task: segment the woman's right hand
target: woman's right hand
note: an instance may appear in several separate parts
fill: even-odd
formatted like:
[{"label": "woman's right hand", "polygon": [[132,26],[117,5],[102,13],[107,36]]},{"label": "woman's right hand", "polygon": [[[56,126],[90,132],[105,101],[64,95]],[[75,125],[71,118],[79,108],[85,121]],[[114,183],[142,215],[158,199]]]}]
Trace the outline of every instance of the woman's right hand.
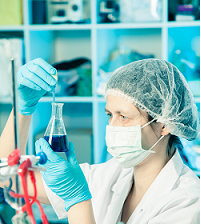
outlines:
[{"label": "woman's right hand", "polygon": [[50,75],[52,75],[56,74],[56,69],[53,67],[48,63],[42,59],[41,58],[37,58],[20,67],[19,71],[17,72],[17,76],[18,98],[18,112],[24,115],[32,115],[36,108],[36,106],[40,98],[48,91],[48,92],[52,91],[52,88],[54,88],[56,84],[56,80]]}]

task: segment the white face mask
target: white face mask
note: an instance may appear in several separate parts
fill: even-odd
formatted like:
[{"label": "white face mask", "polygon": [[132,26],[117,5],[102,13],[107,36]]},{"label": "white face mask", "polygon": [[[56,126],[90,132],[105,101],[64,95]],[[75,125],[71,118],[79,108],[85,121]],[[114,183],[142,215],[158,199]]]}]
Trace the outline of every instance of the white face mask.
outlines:
[{"label": "white face mask", "polygon": [[141,145],[141,129],[153,122],[155,120],[153,120],[145,124],[142,128],[141,125],[140,125],[129,127],[125,127],[111,126],[107,125],[106,128],[106,140],[107,150],[116,160],[119,163],[125,168],[129,168],[135,166],[145,159],[150,153],[155,153],[155,151],[150,150],[165,136],[161,136],[161,138],[148,150],[144,150]]}]

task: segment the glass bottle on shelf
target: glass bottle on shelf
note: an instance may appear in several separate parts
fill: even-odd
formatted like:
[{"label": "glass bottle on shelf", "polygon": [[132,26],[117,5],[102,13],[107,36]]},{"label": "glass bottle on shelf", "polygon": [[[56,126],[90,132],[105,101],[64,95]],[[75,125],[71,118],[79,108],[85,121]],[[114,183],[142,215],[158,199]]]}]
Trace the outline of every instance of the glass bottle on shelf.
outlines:
[{"label": "glass bottle on shelf", "polygon": [[63,155],[65,158],[63,159],[66,159],[66,156],[61,154],[67,152],[68,148],[69,148],[69,144],[65,128],[62,117],[62,109],[64,104],[62,103],[52,103],[52,113],[50,121],[44,135],[44,139],[48,142],[52,149],[54,151],[63,158]]}]

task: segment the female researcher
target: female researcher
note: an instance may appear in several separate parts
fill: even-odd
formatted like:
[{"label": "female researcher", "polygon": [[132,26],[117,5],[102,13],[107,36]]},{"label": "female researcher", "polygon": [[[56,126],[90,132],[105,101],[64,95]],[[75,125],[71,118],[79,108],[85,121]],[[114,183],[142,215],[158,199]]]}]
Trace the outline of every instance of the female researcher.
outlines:
[{"label": "female researcher", "polygon": [[[193,102],[193,98],[184,78],[177,68],[170,63],[163,60],[153,59],[147,59],[131,63],[115,71],[113,75],[108,82],[106,90],[106,105],[105,110],[109,117],[109,124],[106,128],[106,142],[108,151],[114,158],[103,164],[95,165],[83,164],[79,165],[76,160],[72,143],[68,152],[68,162],[56,155],[45,140],[41,139],[36,142],[36,152],[43,151],[48,155],[48,161],[44,166],[47,171],[41,172],[46,193],[48,198],[59,218],[68,216],[70,223],[98,223],[112,224],[121,221],[128,224],[140,223],[144,224],[171,223],[194,224],[199,223],[199,180],[189,168],[183,164],[177,149],[182,146],[178,137],[183,137],[189,140],[195,139],[197,135],[198,123],[196,107]],[[55,84],[47,73],[49,73],[50,65],[40,59],[38,59],[22,67],[18,72],[19,84],[19,110],[21,114],[31,115],[35,109],[38,99]],[[43,187],[38,188],[42,200]],[[38,175],[38,185],[41,179]],[[28,121],[25,126],[27,131]]]}]

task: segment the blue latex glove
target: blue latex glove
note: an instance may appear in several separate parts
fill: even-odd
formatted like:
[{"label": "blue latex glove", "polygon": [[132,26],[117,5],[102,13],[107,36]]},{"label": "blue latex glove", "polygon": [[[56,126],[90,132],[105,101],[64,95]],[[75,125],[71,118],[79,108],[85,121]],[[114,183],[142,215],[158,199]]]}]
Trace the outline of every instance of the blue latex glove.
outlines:
[{"label": "blue latex glove", "polygon": [[36,149],[36,153],[43,151],[47,156],[48,160],[47,160],[46,164],[39,166],[45,167],[47,171],[41,171],[42,176],[46,184],[50,189],[64,200],[65,206],[65,210],[68,211],[72,205],[84,201],[91,199],[91,194],[89,190],[87,182],[83,173],[76,159],[74,151],[74,147],[72,142],[69,143],[69,149],[66,154],[67,156],[68,162],[59,156],[53,151],[49,145],[46,140],[42,138],[35,142]]},{"label": "blue latex glove", "polygon": [[40,98],[48,91],[52,91],[52,88],[54,88],[56,84],[56,80],[49,74],[55,75],[57,70],[41,58],[37,58],[21,67],[17,73],[18,99],[18,112],[24,115],[30,115],[35,111],[36,107],[37,104]]}]

